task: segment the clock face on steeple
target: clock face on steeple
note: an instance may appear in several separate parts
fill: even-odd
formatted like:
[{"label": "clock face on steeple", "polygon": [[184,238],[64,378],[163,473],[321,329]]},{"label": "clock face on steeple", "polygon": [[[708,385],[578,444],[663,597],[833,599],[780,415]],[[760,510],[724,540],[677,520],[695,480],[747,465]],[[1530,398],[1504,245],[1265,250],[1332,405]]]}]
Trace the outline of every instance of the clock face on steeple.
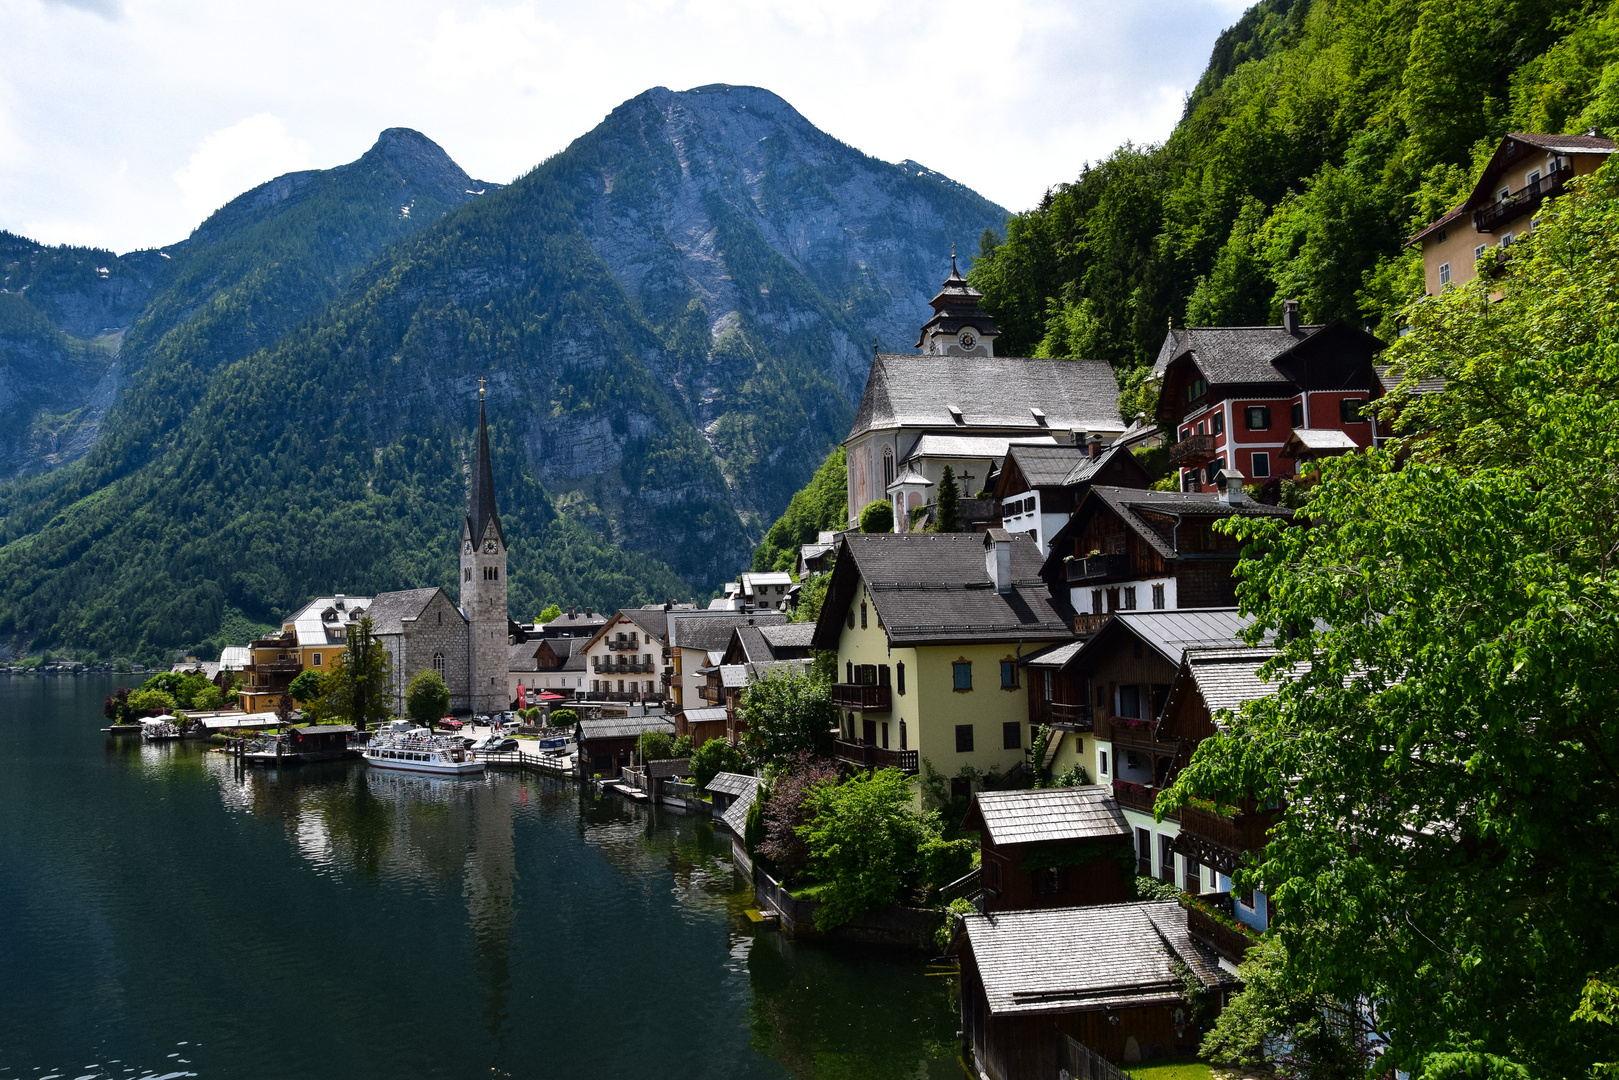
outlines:
[{"label": "clock face on steeple", "polygon": [[484,542],[483,549],[486,554],[494,554],[498,553],[498,546],[495,539],[489,538]]},{"label": "clock face on steeple", "polygon": [[472,554],[474,549],[471,539],[464,542],[464,554]]},{"label": "clock face on steeple", "polygon": [[970,349],[975,346],[977,339],[973,331],[969,330],[963,330],[959,335],[958,340],[961,346],[966,349]]}]

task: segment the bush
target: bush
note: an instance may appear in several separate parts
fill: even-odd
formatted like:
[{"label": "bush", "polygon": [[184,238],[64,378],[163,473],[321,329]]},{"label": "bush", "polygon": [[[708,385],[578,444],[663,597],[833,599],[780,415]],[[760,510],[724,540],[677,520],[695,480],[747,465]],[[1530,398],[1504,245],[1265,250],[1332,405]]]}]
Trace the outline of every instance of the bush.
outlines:
[{"label": "bush", "polygon": [[780,764],[804,752],[821,757],[830,757],[832,738],[831,731],[836,722],[836,710],[832,707],[829,682],[821,678],[793,673],[773,672],[746,687],[742,694],[739,715],[749,725],[742,742],[749,760],[761,765]]},{"label": "bush", "polygon": [[575,710],[567,709],[560,709],[552,712],[550,718],[550,726],[563,727],[571,727],[576,723],[578,718]]},{"label": "bush", "polygon": [[161,689],[144,687],[131,693],[128,698],[129,718],[137,720],[144,717],[173,712],[176,707],[175,697],[167,691]]},{"label": "bush", "polygon": [[691,767],[694,784],[701,790],[721,772],[742,772],[746,763],[741,752],[726,739],[716,738],[709,740],[691,754]]},{"label": "bush", "polygon": [[809,850],[800,831],[810,815],[809,801],[812,789],[837,782],[838,773],[834,764],[801,750],[786,762],[785,768],[771,784],[762,811],[764,837],[758,847],[760,854],[769,860],[781,878],[795,878],[804,871],[809,858]]},{"label": "bush", "polygon": [[923,867],[922,848],[931,840],[940,839],[937,815],[918,816],[912,809],[911,779],[895,768],[857,776],[842,784],[820,783],[808,789],[806,823],[796,828],[807,849],[809,869],[817,879],[829,884],[823,905],[816,911],[816,926],[823,932],[865,914],[901,903],[920,882]]},{"label": "bush", "polygon": [[435,729],[437,723],[445,714],[449,707],[450,695],[446,682],[438,672],[430,668],[424,668],[411,678],[406,690],[405,701],[407,718]]},{"label": "bush", "polygon": [[664,760],[675,756],[673,752],[674,741],[668,733],[660,731],[649,731],[642,733],[638,740],[637,747],[642,763],[657,760]]},{"label": "bush", "polygon": [[764,840],[765,835],[763,823],[761,802],[756,798],[749,806],[745,821],[743,841],[745,850],[751,858]]},{"label": "bush", "polygon": [[975,913],[976,909],[972,902],[964,898],[955,898],[944,909],[944,918],[936,934],[936,945],[942,955],[948,949],[954,938],[959,918],[965,915]]},{"label": "bush", "polygon": [[689,758],[692,753],[692,740],[690,735],[679,735],[673,740],[670,755],[674,759]]},{"label": "bush", "polygon": [[860,530],[864,533],[880,533],[893,532],[894,518],[892,504],[885,500],[877,500],[868,504],[860,514]]},{"label": "bush", "polygon": [[1086,786],[1092,782],[1084,766],[1076,763],[1055,779],[1054,786],[1061,787]]}]

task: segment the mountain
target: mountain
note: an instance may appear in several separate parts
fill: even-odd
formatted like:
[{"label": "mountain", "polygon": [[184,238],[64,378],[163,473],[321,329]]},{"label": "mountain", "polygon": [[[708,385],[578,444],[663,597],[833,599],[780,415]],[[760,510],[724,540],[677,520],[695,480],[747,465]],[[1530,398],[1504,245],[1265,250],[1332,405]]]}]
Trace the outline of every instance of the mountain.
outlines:
[{"label": "mountain", "polygon": [[[354,592],[452,582],[467,435],[479,378],[488,379],[492,443],[511,556],[513,612],[551,599],[605,605],[706,591],[748,563],[750,546],[849,426],[873,346],[909,348],[952,246],[1004,221],[1004,211],[934,171],[873,160],[818,130],[780,98],[758,88],[711,86],[681,93],[656,88],[616,108],[597,128],[504,189],[425,168],[424,137],[393,131],[349,169],[282,177],[235,201],[174,249],[145,309],[123,337],[129,382],[81,459],[0,489],[0,635],[138,656],[220,640],[224,619],[268,619],[322,590]],[[372,156],[405,180],[372,197],[347,195],[380,171]]]},{"label": "mountain", "polygon": [[1505,132],[1564,133],[1619,130],[1619,4],[1604,0],[1579,5],[1559,0],[1260,0],[1222,35],[1174,133],[1160,146],[1125,145],[1050,192],[1041,205],[1008,221],[1005,242],[982,249],[971,276],[998,322],[1007,352],[1106,357],[1140,381],[1163,340],[1166,322],[1235,325],[1275,322],[1283,299],[1297,298],[1310,322],[1342,317],[1373,324],[1386,340],[1399,331],[1399,310],[1423,291],[1419,253],[1401,246],[1411,233],[1458,203]]}]

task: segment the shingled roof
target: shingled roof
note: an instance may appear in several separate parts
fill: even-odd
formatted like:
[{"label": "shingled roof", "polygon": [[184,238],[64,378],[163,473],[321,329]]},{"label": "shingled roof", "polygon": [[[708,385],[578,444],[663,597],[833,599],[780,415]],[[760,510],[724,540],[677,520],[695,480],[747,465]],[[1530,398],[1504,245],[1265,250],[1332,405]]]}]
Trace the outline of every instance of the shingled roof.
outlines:
[{"label": "shingled roof", "polygon": [[405,621],[417,619],[440,590],[436,588],[424,588],[377,594],[371,602],[365,613],[372,619],[374,634],[403,634]]},{"label": "shingled roof", "polygon": [[[957,430],[963,435],[984,428],[1044,434],[1049,430],[1122,431],[1125,427],[1118,408],[1118,384],[1107,361],[923,354],[878,354],[874,359],[857,417],[846,442],[869,430],[905,427]],[[1031,409],[1043,410],[1047,424],[1039,424]],[[950,406],[959,408],[963,422],[957,425]]]},{"label": "shingled roof", "polygon": [[1092,459],[1088,448],[1081,445],[1062,445],[1040,446],[1011,445],[1005,455],[1015,462],[1024,479],[1032,488],[1061,486],[1067,483],[1069,477],[1083,466],[1087,472],[1093,470],[1099,462]]},{"label": "shingled roof", "polygon": [[1247,702],[1262,699],[1275,693],[1280,683],[1261,679],[1258,674],[1259,669],[1276,655],[1272,649],[1205,649],[1189,651],[1185,659],[1186,670],[1204,703],[1211,713],[1227,710],[1234,712]]},{"label": "shingled roof", "polygon": [[473,469],[466,524],[467,535],[474,544],[481,543],[487,527],[492,522],[501,544],[506,545],[496,505],[484,400],[480,390],[476,459]]},{"label": "shingled roof", "polygon": [[963,827],[971,829],[975,819],[988,834],[991,841],[996,846],[1091,839],[1130,839],[1132,832],[1121,811],[1110,786],[1091,785],[1085,786],[1006,791],[979,791]]},{"label": "shingled roof", "polygon": [[1206,986],[1230,985],[1235,979],[1220,969],[1215,957],[1186,934],[1186,911],[1176,902],[1127,903],[965,915],[964,927],[991,1015],[1092,1011],[1180,1002],[1186,989],[1173,963],[1179,959]]},{"label": "shingled roof", "polygon": [[1290,509],[1262,504],[1246,498],[1235,504],[1222,501],[1218,494],[1149,490],[1098,485],[1091,488],[1071,519],[1052,539],[1047,564],[1048,570],[1068,553],[1063,542],[1076,530],[1082,528],[1088,515],[1087,506],[1093,500],[1113,511],[1124,524],[1144,540],[1163,558],[1171,561],[1179,556],[1174,537],[1161,532],[1142,516],[1143,511],[1185,517],[1217,518],[1235,516],[1288,518],[1293,514]]},{"label": "shingled roof", "polygon": [[1192,354],[1198,368],[1211,383],[1253,383],[1288,382],[1288,378],[1273,366],[1273,361],[1322,329],[1322,324],[1300,326],[1296,335],[1279,326],[1227,327],[1192,327],[1169,331],[1154,366],[1154,374],[1161,376],[1173,361],[1183,355]]},{"label": "shingled roof", "polygon": [[1011,536],[1011,592],[1002,595],[993,585],[986,563],[985,534],[881,533],[845,535],[813,641],[814,648],[836,650],[845,615],[859,583],[863,581],[891,645],[908,645],[1001,641],[1043,642],[1061,640],[1073,636],[1039,575],[1040,550],[1028,533]]},{"label": "shingled roof", "polygon": [[705,613],[677,616],[669,620],[671,637],[669,643],[673,647],[702,650],[706,652],[722,651],[727,648],[733,635],[739,628],[785,624],[787,616],[779,612],[730,613],[716,615]]}]

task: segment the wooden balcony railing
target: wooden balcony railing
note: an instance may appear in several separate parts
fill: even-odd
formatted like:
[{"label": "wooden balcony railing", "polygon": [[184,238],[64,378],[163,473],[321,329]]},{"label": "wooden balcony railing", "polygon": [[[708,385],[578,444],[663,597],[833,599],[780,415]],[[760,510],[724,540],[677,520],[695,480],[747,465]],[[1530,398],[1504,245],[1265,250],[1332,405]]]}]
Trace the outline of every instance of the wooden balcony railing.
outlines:
[{"label": "wooden balcony railing", "polygon": [[1240,813],[1229,817],[1189,804],[1182,811],[1182,833],[1193,836],[1238,855],[1262,849],[1267,842],[1267,831],[1274,822],[1275,811],[1262,811],[1254,813]]},{"label": "wooden balcony railing", "polygon": [[1048,702],[1048,706],[1051,723],[1066,730],[1079,731],[1087,731],[1093,728],[1092,712],[1089,705]]},{"label": "wooden balcony railing", "polygon": [[835,683],[832,687],[832,701],[836,708],[853,711],[880,712],[892,711],[891,686],[887,685],[844,683]]},{"label": "wooden balcony railing", "polygon": [[1148,813],[1152,813],[1158,789],[1152,786],[1116,780],[1112,784],[1116,799],[1120,805]]},{"label": "wooden balcony railing", "polygon": [[620,651],[640,651],[644,644],[638,639],[608,639],[605,643],[609,650]]},{"label": "wooden balcony railing", "polygon": [[1128,556],[1123,554],[1109,554],[1070,559],[1066,561],[1066,581],[1071,584],[1105,580],[1109,578],[1122,578],[1129,575],[1130,566]]},{"label": "wooden balcony railing", "polygon": [[1573,165],[1566,165],[1543,176],[1537,181],[1509,194],[1507,198],[1493,203],[1474,212],[1473,217],[1475,229],[1480,232],[1489,233],[1501,225],[1530,213],[1546,198],[1561,193],[1566,181],[1573,176]]},{"label": "wooden balcony railing", "polygon": [[1194,434],[1174,444],[1170,451],[1170,459],[1172,464],[1179,466],[1201,465],[1213,459],[1216,453],[1214,436]]},{"label": "wooden balcony railing", "polygon": [[[1198,903],[1190,902],[1191,898],[1183,897],[1181,902],[1187,913],[1187,931],[1190,936],[1208,945],[1232,963],[1241,963],[1247,951],[1257,941],[1257,935],[1245,929],[1237,929],[1209,913]],[[1216,909],[1233,921],[1230,894],[1204,894],[1196,900]]]},{"label": "wooden balcony railing", "polygon": [[1096,614],[1092,613],[1084,613],[1075,615],[1074,622],[1074,632],[1081,636],[1088,637],[1096,633],[1111,615],[1107,613]]},{"label": "wooden balcony railing", "polygon": [[834,740],[834,755],[838,761],[864,768],[897,768],[912,776],[919,771],[919,756],[916,750],[892,750],[865,743]]},{"label": "wooden balcony railing", "polygon": [[699,695],[702,700],[714,704],[721,704],[724,700],[724,688],[707,684],[703,684],[699,689]]}]

